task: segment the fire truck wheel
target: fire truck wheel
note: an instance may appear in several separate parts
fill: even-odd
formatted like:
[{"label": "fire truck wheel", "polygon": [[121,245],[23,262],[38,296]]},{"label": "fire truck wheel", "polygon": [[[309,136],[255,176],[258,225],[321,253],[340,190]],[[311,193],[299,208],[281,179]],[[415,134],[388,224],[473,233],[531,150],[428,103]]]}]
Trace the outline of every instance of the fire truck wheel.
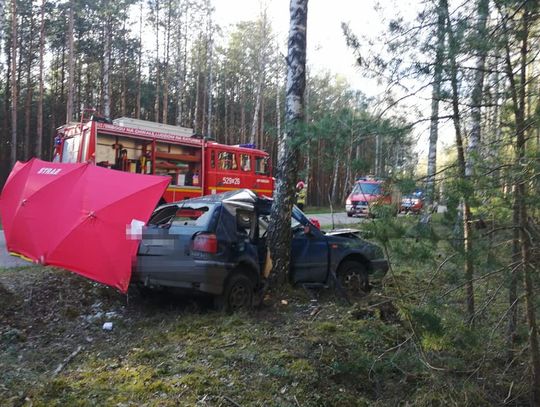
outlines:
[{"label": "fire truck wheel", "polygon": [[229,277],[222,296],[216,297],[216,305],[220,308],[227,312],[232,312],[251,309],[253,305],[253,297],[254,289],[253,284],[250,278],[240,271],[236,271]]},{"label": "fire truck wheel", "polygon": [[368,293],[370,291],[369,276],[365,265],[359,261],[349,260],[345,260],[339,267],[337,273],[337,277],[343,288],[352,294]]}]

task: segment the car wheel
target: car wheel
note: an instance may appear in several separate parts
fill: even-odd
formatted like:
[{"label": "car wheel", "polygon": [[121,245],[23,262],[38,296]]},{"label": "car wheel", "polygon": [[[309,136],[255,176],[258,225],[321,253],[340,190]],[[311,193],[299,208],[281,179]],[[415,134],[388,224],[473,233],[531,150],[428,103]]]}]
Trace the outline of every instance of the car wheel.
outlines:
[{"label": "car wheel", "polygon": [[354,216],[353,215],[352,213],[348,212],[347,211],[347,216],[350,217]]},{"label": "car wheel", "polygon": [[358,261],[347,260],[341,264],[337,272],[337,277],[343,288],[352,294],[367,293],[370,291],[369,276],[365,265]]},{"label": "car wheel", "polygon": [[228,312],[232,312],[251,309],[253,305],[253,294],[254,290],[252,281],[244,274],[240,272],[236,272],[231,275],[226,285],[223,295],[218,300],[218,306],[220,305],[222,309]]}]

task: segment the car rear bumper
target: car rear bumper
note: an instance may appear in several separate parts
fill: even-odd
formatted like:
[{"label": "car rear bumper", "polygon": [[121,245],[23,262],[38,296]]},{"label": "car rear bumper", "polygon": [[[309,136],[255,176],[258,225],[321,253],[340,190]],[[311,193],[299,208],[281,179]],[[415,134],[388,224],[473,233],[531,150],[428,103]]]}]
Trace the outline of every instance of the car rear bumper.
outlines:
[{"label": "car rear bumper", "polygon": [[141,284],[150,287],[171,287],[180,288],[217,295],[222,294],[226,278],[235,265],[233,264],[205,261],[198,261],[190,262],[187,267],[181,266],[177,263],[174,268],[163,264],[153,264],[156,260],[155,258],[148,261],[146,258],[138,262],[137,267],[133,269],[131,282]]}]

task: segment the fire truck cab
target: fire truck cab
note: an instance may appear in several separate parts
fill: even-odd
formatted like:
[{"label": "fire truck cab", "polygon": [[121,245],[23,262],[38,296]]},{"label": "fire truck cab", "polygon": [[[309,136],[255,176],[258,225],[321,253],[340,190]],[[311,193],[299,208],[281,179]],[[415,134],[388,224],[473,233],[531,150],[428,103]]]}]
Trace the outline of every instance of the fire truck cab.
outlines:
[{"label": "fire truck cab", "polygon": [[400,193],[389,181],[369,176],[358,178],[353,188],[346,201],[345,209],[348,217],[359,216],[364,216],[375,217],[380,208],[384,206],[391,207],[396,214],[401,198]]},{"label": "fire truck cab", "polygon": [[271,196],[273,191],[273,181],[268,154],[249,145],[224,145],[193,134],[192,129],[128,118],[120,118],[113,121],[93,116],[89,120],[67,124],[59,128],[55,140],[55,155],[52,161],[65,162],[88,162],[112,169],[136,173],[169,176],[171,180],[161,202],[172,202],[204,195],[245,188],[251,189],[260,196]]}]

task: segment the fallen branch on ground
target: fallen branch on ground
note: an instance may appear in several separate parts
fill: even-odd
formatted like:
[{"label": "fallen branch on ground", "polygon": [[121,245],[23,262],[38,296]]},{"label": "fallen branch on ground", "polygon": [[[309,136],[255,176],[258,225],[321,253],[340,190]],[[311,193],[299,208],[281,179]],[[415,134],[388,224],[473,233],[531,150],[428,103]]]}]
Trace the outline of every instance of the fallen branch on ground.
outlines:
[{"label": "fallen branch on ground", "polygon": [[57,368],[55,370],[52,375],[54,377],[58,375],[65,367],[68,364],[76,357],[78,353],[79,353],[83,350],[83,346],[79,346],[76,350],[71,353],[67,358],[65,358],[63,362],[59,364]]}]

